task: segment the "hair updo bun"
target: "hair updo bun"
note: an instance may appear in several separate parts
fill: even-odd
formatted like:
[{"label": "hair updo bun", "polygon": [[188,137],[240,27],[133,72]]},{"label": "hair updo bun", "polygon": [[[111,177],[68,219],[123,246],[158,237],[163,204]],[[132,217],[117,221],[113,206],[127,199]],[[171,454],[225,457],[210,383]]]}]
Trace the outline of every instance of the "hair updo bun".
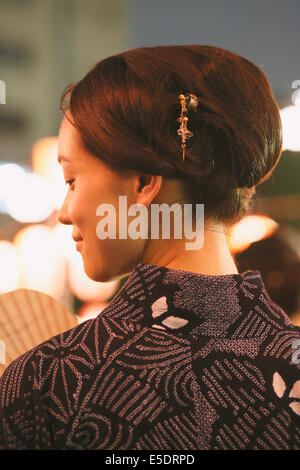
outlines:
[{"label": "hair updo bun", "polygon": [[[74,122],[88,151],[108,164],[114,169],[123,173],[129,170],[181,179],[183,191],[182,200],[187,203],[204,203],[205,216],[212,216],[220,220],[230,220],[242,217],[247,211],[255,186],[270,176],[280,157],[282,146],[282,130],[279,109],[266,76],[256,65],[231,51],[211,46],[192,45],[188,46],[164,46],[136,48],[104,59],[93,66],[83,79],[65,88],[61,100],[61,108],[64,113],[63,100],[68,95],[70,99],[68,105]],[[182,161],[181,137],[177,133],[180,110],[179,96],[182,92],[196,94],[199,102],[197,112],[189,112],[188,128],[194,136],[186,142],[185,161]],[[211,171],[211,157],[212,151],[216,169]]]}]

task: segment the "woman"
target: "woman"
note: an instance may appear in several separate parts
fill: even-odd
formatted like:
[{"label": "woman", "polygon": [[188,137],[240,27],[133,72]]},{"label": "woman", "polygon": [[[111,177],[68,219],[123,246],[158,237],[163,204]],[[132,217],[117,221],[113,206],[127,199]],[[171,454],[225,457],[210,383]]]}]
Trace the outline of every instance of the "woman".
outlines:
[{"label": "woman", "polygon": [[[280,157],[282,138],[279,110],[266,77],[254,64],[232,52],[212,46],[162,46],[133,49],[102,60],[77,84],[67,87],[61,100],[70,97],[59,135],[59,157],[69,189],[59,215],[59,222],[73,225],[73,237],[81,254],[87,275],[95,281],[108,281],[130,273],[130,277],[108,306],[97,317],[43,343],[14,361],[1,379],[1,448],[43,449],[300,449],[299,357],[300,328],[293,325],[284,311],[271,300],[266,291],[259,270],[239,273],[226,243],[226,230],[229,224],[245,215],[256,186],[269,177]],[[149,211],[138,228],[124,234],[124,222],[136,224],[134,208],[148,209],[164,203],[169,207],[176,203],[175,225],[170,237],[149,237],[158,228]],[[186,249],[188,236],[179,237],[176,230],[182,223],[178,217],[185,204],[204,204],[204,228],[200,212],[189,214],[186,220],[205,234],[199,249]],[[129,217],[120,206],[120,196],[126,196]],[[112,207],[116,218],[103,218]],[[110,228],[105,239],[102,221]]]}]

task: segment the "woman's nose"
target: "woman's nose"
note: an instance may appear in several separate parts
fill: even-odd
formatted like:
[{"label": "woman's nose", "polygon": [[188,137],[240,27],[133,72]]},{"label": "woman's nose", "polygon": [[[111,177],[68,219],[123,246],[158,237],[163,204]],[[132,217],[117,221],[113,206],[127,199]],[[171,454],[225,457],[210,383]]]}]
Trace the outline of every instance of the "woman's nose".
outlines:
[{"label": "woman's nose", "polygon": [[68,215],[67,207],[66,205],[66,201],[65,199],[61,207],[58,211],[57,216],[57,221],[61,223],[62,224],[69,225],[73,224],[72,223]]}]

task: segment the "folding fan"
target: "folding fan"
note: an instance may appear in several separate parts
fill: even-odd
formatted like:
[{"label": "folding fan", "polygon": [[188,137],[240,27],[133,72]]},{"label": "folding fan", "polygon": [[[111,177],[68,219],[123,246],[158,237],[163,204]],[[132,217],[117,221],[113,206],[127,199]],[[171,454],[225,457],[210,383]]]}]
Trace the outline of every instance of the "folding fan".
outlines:
[{"label": "folding fan", "polygon": [[75,315],[57,300],[44,293],[27,289],[18,289],[5,294],[0,295],[0,377],[5,369],[11,362],[22,354],[53,336],[68,330],[79,324]]}]

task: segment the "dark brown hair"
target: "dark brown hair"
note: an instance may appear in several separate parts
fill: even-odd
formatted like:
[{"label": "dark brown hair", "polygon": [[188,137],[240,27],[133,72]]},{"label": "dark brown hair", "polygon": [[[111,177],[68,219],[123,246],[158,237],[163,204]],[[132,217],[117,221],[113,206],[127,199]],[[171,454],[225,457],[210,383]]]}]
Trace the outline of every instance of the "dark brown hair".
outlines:
[{"label": "dark brown hair", "polygon": [[[68,109],[88,151],[108,164],[117,171],[122,173],[132,170],[149,174],[182,179],[183,201],[187,203],[204,203],[205,217],[212,216],[218,220],[237,220],[246,214],[255,186],[269,177],[280,157],[282,145],[282,131],[279,110],[270,85],[265,75],[255,64],[228,50],[206,45],[180,45],[136,48],[104,59],[94,65],[82,80],[65,88],[61,97],[60,108],[63,113]],[[185,161],[182,161],[181,137],[176,133],[179,127],[180,103],[179,97],[180,93],[194,93],[199,99],[198,112],[189,112],[188,128],[195,134],[187,143]],[[211,170],[211,150],[213,152],[216,170]],[[70,97],[67,106],[63,104],[66,97]]]}]

